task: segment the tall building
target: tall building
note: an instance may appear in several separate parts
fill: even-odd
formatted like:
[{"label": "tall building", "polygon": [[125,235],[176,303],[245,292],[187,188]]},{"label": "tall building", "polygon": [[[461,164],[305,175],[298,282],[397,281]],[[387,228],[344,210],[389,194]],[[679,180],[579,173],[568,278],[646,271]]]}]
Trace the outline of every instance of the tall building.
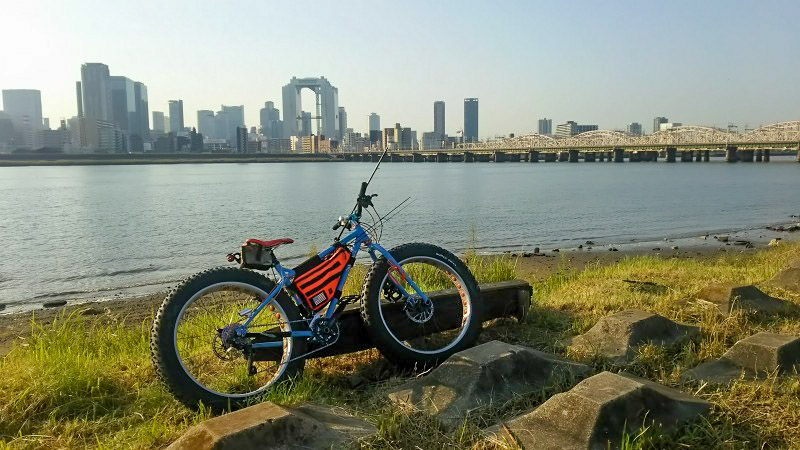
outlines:
[{"label": "tall building", "polygon": [[466,98],[464,101],[464,121],[463,134],[464,142],[477,142],[479,134],[478,98]]},{"label": "tall building", "polygon": [[149,102],[147,88],[142,82],[134,82],[134,99],[137,119],[134,127],[132,130],[132,135],[139,135],[145,141],[150,141]]},{"label": "tall building", "polygon": [[81,66],[81,96],[82,100],[80,108],[85,118],[112,122],[111,94],[109,69],[107,65],[100,63],[86,63]]},{"label": "tall building", "polygon": [[84,113],[83,112],[83,103],[82,94],[81,81],[76,81],[76,87],[77,103],[78,117],[83,117]]},{"label": "tall building", "polygon": [[445,128],[445,101],[434,101],[434,124],[433,131],[436,136],[438,136],[438,139],[442,139],[446,133]]},{"label": "tall building", "polygon": [[339,133],[338,139],[341,143],[345,130],[347,129],[347,114],[344,107],[340,106],[338,109]]},{"label": "tall building", "polygon": [[243,105],[237,106],[231,106],[221,105],[221,109],[217,113],[215,117],[215,130],[214,139],[225,139],[232,147],[237,141],[237,128],[245,128],[244,113]]},{"label": "tall building", "polygon": [[369,131],[379,131],[381,130],[380,123],[380,116],[376,113],[372,112],[369,116]]},{"label": "tall building", "polygon": [[547,136],[552,135],[552,119],[544,118],[538,120],[538,134]]},{"label": "tall building", "polygon": [[213,111],[209,110],[197,110],[197,129],[200,134],[205,137],[212,139],[216,139],[216,129],[215,116]]},{"label": "tall building", "polygon": [[40,133],[43,129],[43,123],[41,101],[41,94],[39,90],[23,89],[2,90],[3,107],[4,112],[8,115],[14,130],[13,146],[31,149],[41,147]]},{"label": "tall building", "polygon": [[152,130],[157,133],[163,133],[166,131],[165,116],[163,112],[159,111],[152,111]]},{"label": "tall building", "polygon": [[316,100],[315,113],[317,124],[317,134],[335,138],[339,136],[339,126],[338,89],[331,84],[325,77],[313,78],[299,78],[293,77],[288,84],[282,88],[284,137],[300,136],[302,130],[303,110],[300,93],[301,89],[311,89],[315,94]]},{"label": "tall building", "polygon": [[268,139],[279,139],[283,137],[282,123],[280,119],[280,113],[279,109],[275,108],[272,101],[265,102],[265,107],[260,110],[260,123],[262,130],[262,134]]},{"label": "tall building", "polygon": [[576,134],[578,134],[590,131],[595,131],[599,129],[598,125],[584,125],[578,124],[576,127]]},{"label": "tall building", "polygon": [[169,109],[170,131],[176,134],[183,131],[185,126],[184,122],[183,107],[183,100],[169,100]]},{"label": "tall building", "polygon": [[653,122],[653,133],[655,133],[659,131],[661,127],[659,126],[662,124],[668,123],[669,122],[667,118],[665,117],[656,117]]},{"label": "tall building", "polygon": [[311,113],[309,112],[301,111],[300,119],[301,125],[299,132],[301,136],[311,136],[312,132]]},{"label": "tall building", "polygon": [[566,123],[557,125],[556,130],[556,137],[561,138],[565,138],[577,135],[585,132],[598,130],[598,125],[586,125],[578,124],[573,121],[567,121]]},{"label": "tall building", "polygon": [[637,136],[641,136],[643,133],[642,125],[641,124],[636,122],[631,122],[633,123],[629,123],[626,127],[626,133],[630,135]]}]

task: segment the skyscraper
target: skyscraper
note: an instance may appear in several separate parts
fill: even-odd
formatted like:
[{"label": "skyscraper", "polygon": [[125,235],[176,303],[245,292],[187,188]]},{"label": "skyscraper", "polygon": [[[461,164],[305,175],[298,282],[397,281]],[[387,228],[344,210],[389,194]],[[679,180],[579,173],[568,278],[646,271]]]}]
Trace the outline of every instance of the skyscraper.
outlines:
[{"label": "skyscraper", "polygon": [[466,98],[464,101],[464,121],[463,134],[464,142],[478,142],[479,125],[478,102],[478,98]]},{"label": "skyscraper", "polygon": [[348,127],[347,126],[347,114],[344,107],[340,106],[338,108],[339,134],[338,139],[340,143],[345,131]]},{"label": "skyscraper", "polygon": [[132,135],[139,135],[145,142],[150,140],[149,104],[147,86],[140,82],[134,82],[134,99],[137,119],[134,127],[131,131]]},{"label": "skyscraper", "polygon": [[552,119],[543,118],[538,120],[538,134],[547,136],[552,135]]},{"label": "skyscraper", "polygon": [[378,114],[374,112],[370,114],[369,119],[369,130],[372,131],[379,131],[381,130],[380,125],[380,117]]},{"label": "skyscraper", "polygon": [[446,133],[445,128],[445,101],[434,101],[434,133],[438,139],[442,139]]},{"label": "skyscraper", "polygon": [[280,119],[280,113],[279,109],[275,108],[272,101],[265,102],[265,107],[260,110],[260,124],[262,129],[262,133],[266,138],[273,139],[282,138],[283,132],[282,127],[282,123]]},{"label": "skyscraper", "polygon": [[237,136],[237,128],[244,128],[246,129],[244,117],[244,109],[243,105],[235,106],[231,106],[221,105],[221,109],[217,114],[216,120],[217,124],[216,131],[217,131],[218,139],[225,139],[232,145],[236,144]]},{"label": "skyscraper", "polygon": [[656,117],[653,122],[653,133],[655,133],[659,131],[661,123],[662,124],[664,124],[669,122],[669,120],[665,117]]},{"label": "skyscraper", "polygon": [[176,134],[184,130],[183,102],[182,100],[169,100],[169,109],[170,131]]},{"label": "skyscraper", "polygon": [[165,117],[163,112],[159,111],[152,111],[152,130],[158,133],[165,133]]},{"label": "skyscraper", "polygon": [[86,63],[81,66],[82,113],[84,118],[98,120],[112,122],[111,94],[109,69],[107,65],[100,63]]},{"label": "skyscraper", "polygon": [[197,131],[205,137],[212,139],[216,139],[216,131],[215,116],[213,111],[209,110],[197,110]]},{"label": "skyscraper", "polygon": [[4,111],[9,117],[14,129],[14,144],[19,147],[29,148],[37,148],[41,146],[40,133],[43,129],[43,125],[41,101],[41,94],[39,90],[23,89],[2,90],[3,107]]},{"label": "skyscraper", "polygon": [[82,94],[81,81],[76,81],[76,87],[77,103],[78,117],[82,117],[83,115],[83,107]]},{"label": "skyscraper", "polygon": [[338,130],[339,126],[338,112],[338,89],[331,84],[325,77],[313,78],[299,78],[293,77],[288,84],[282,88],[284,138],[301,135],[302,123],[303,118],[300,91],[304,89],[311,89],[317,98],[314,116],[318,116],[317,121],[317,133],[334,139],[339,136]]},{"label": "skyscraper", "polygon": [[299,132],[301,136],[310,136],[312,133],[311,112],[301,111],[301,127]]}]

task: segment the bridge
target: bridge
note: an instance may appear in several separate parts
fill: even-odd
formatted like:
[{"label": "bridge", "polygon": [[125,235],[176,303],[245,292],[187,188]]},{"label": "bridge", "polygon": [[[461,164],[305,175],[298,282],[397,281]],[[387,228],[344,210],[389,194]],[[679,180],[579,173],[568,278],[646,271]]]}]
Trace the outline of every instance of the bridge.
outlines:
[{"label": "bridge", "polygon": [[[537,162],[542,158],[545,162],[560,161],[576,162],[582,159],[587,162],[607,160],[617,162],[656,161],[663,156],[667,162],[676,162],[679,150],[681,161],[709,161],[712,151],[715,155],[722,150],[728,162],[768,162],[772,151],[795,151],[800,162],[800,120],[769,125],[742,133],[701,126],[679,126],[644,136],[631,135],[621,131],[599,130],[585,132],[568,138],[558,138],[534,133],[476,143],[460,144],[457,148],[430,150],[398,150],[389,152],[388,160],[395,162],[447,161],[482,162],[528,161]],[[377,153],[343,153],[335,155],[348,160],[377,161]]]}]

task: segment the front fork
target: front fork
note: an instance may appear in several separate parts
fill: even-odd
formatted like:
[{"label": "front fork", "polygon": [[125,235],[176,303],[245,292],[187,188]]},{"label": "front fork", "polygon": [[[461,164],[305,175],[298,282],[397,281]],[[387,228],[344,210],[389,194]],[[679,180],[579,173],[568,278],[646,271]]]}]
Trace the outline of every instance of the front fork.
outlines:
[{"label": "front fork", "polygon": [[[379,246],[372,244],[369,248],[369,253],[373,261],[378,260],[377,252],[384,256],[388,262],[390,266],[387,274],[388,278],[402,295],[409,306],[416,306],[418,299],[422,301],[425,306],[430,306],[431,302],[429,298],[400,265],[390,253],[390,252]],[[407,283],[411,286],[418,296],[411,295],[403,286],[403,282]]]}]

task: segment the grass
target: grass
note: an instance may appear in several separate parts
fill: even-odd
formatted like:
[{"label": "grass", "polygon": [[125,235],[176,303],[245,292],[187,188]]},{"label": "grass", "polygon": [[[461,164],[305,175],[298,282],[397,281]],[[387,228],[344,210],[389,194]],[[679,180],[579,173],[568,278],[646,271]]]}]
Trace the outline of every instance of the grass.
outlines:
[{"label": "grass", "polygon": [[[700,342],[673,349],[645,346],[633,362],[618,368],[599,358],[581,357],[596,370],[623,370],[701,397],[712,403],[712,411],[704,418],[667,434],[653,428],[629,430],[623,447],[629,449],[676,448],[790,448],[800,443],[800,381],[796,378],[770,378],[764,381],[736,381],[726,386],[712,387],[680,384],[680,374],[699,363],[719,356],[738,340],[762,330],[800,335],[800,316],[786,315],[772,317],[738,313],[723,319],[691,301],[694,293],[711,282],[763,283],[800,254],[800,244],[787,244],[769,250],[726,255],[710,260],[633,257],[609,266],[593,266],[581,272],[564,270],[535,285],[535,299],[528,322],[521,325],[510,319],[500,319],[484,332],[483,340],[497,338],[560,354],[568,354],[563,343],[566,338],[585,332],[601,317],[623,309],[636,308],[656,312],[672,319],[703,327]],[[86,318],[74,316],[59,319],[45,328],[34,323],[31,336],[19,342],[0,362],[0,437],[0,448],[157,448],[166,446],[190,426],[210,416],[207,412],[192,412],[179,404],[157,383],[148,352],[148,324],[125,324],[99,325]],[[492,448],[481,439],[480,429],[540,404],[566,386],[554,386],[486,409],[452,432],[443,431],[428,415],[397,412],[384,401],[384,393],[404,380],[387,369],[375,349],[343,356],[308,361],[304,377],[269,393],[268,400],[291,405],[307,401],[345,406],[375,424],[380,433],[359,445],[363,448]],[[465,259],[480,282],[498,281],[516,277],[515,260],[509,257],[486,258],[467,251]],[[346,290],[356,293],[367,268],[357,267]],[[769,293],[799,304],[800,295],[761,287]],[[367,379],[357,390],[350,387],[354,377]],[[653,284],[629,283],[622,280],[648,281]]]}]

